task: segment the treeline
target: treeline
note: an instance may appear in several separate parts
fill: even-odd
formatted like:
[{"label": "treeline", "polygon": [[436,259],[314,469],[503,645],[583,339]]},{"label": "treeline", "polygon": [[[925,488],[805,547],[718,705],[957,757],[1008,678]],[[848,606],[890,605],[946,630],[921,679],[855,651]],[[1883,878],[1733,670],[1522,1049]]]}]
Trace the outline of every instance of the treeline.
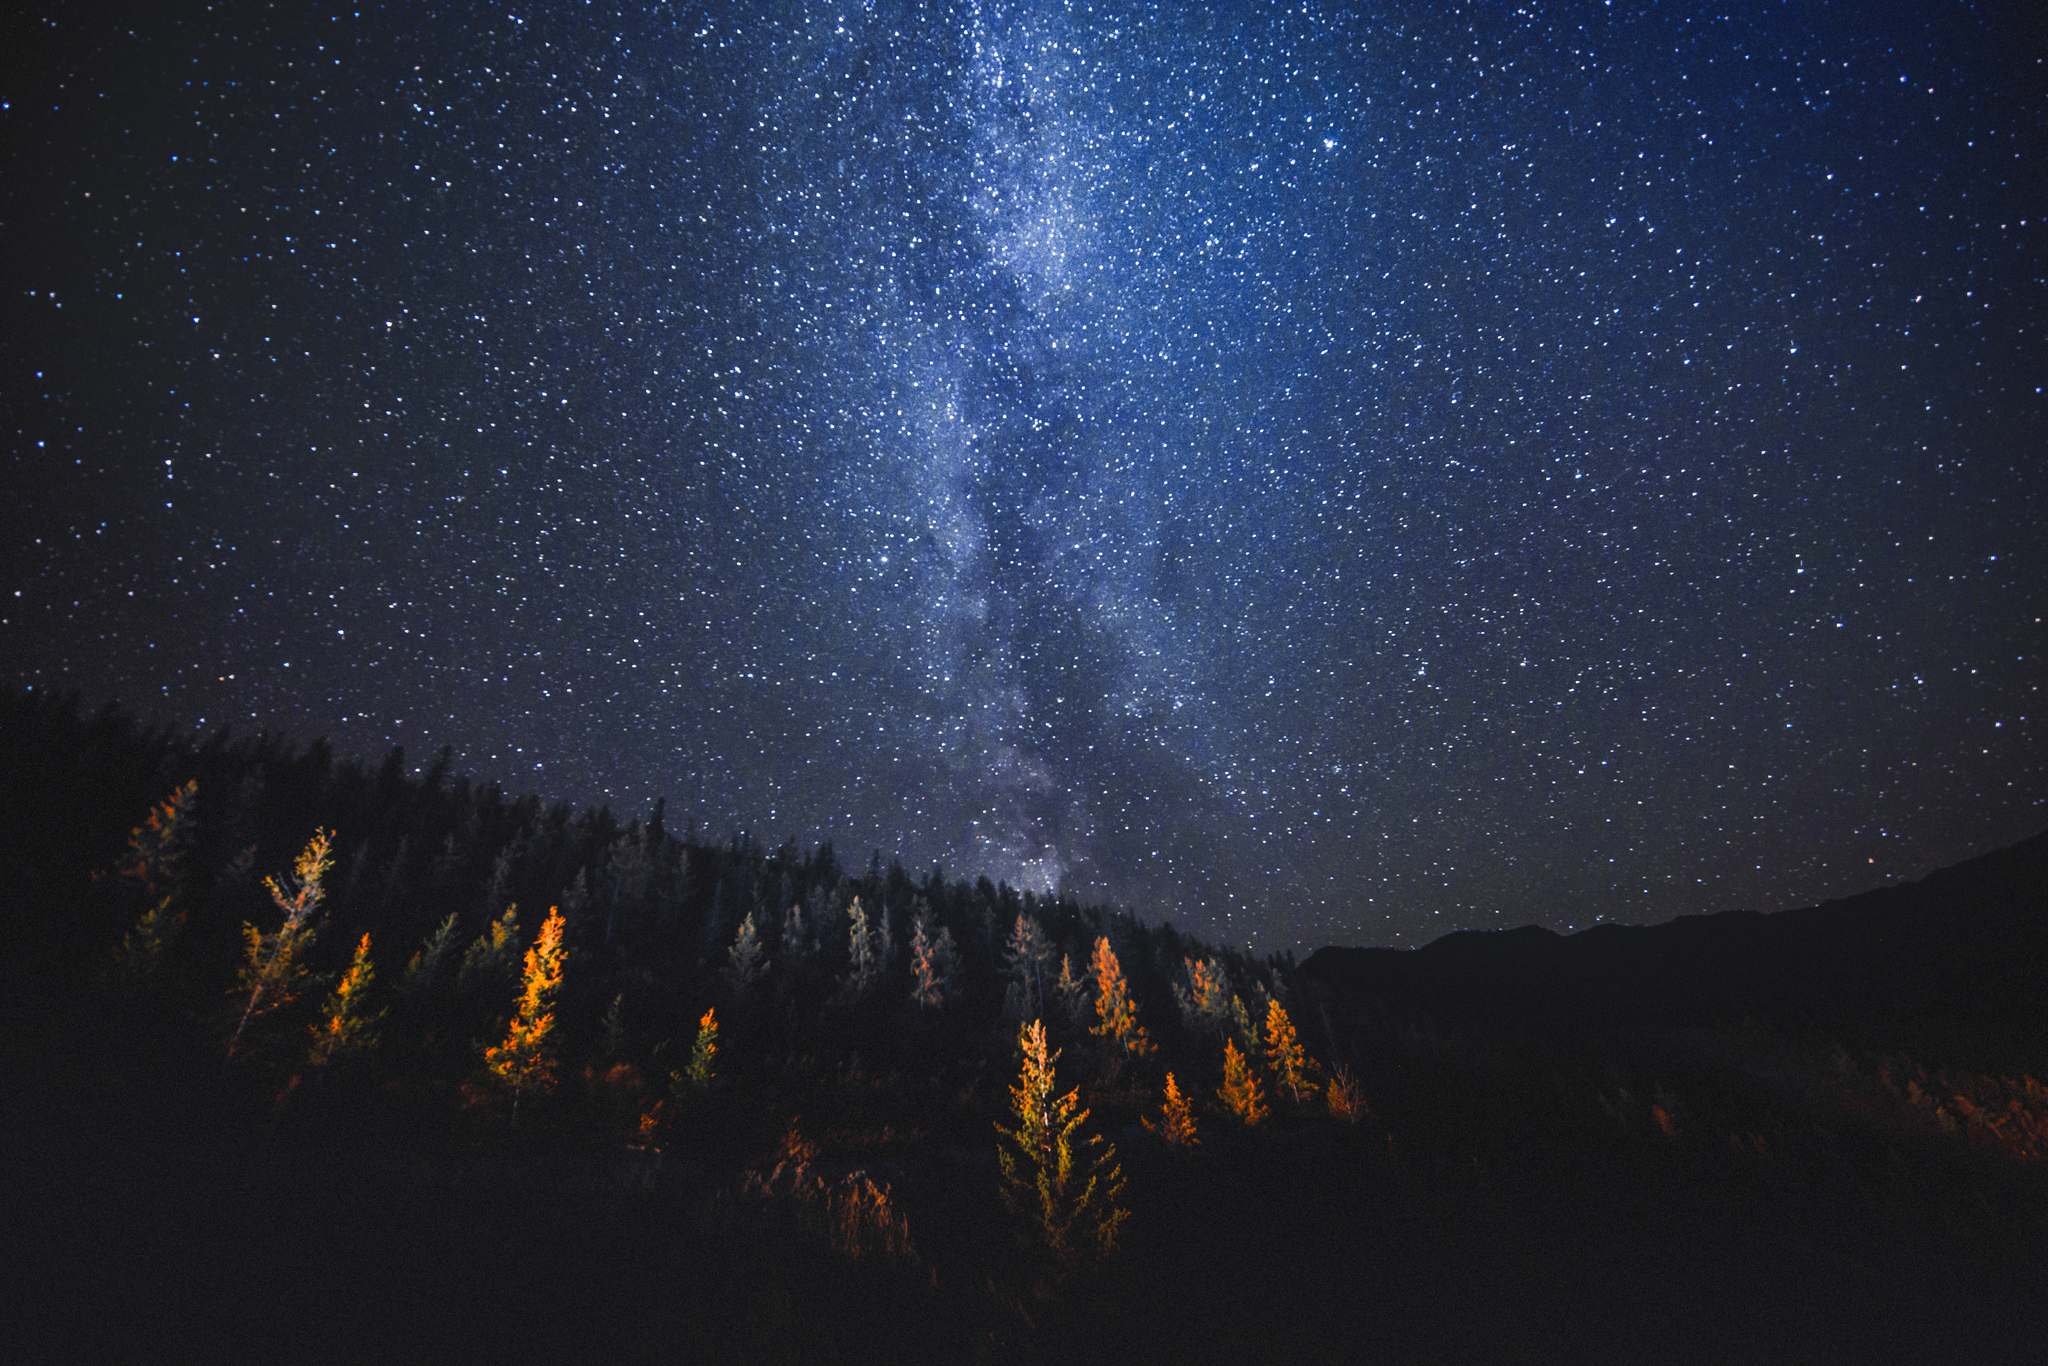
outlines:
[{"label": "treeline", "polygon": [[[543,803],[450,773],[447,751],[415,777],[398,749],[373,768],[268,735],[190,737],[140,726],[112,709],[87,717],[70,698],[14,694],[2,720],[18,773],[9,857],[91,879],[92,893],[67,946],[79,969],[121,1001],[152,1002],[214,1030],[222,1067],[282,1093],[332,1076],[371,1075],[462,1108],[545,1115],[644,1142],[713,1137],[743,1110],[755,1130],[817,1103],[807,1093],[852,1075],[880,1079],[868,1104],[897,1112],[894,1122],[994,1145],[991,1115],[1007,1111],[1020,1192],[1046,1164],[1082,1204],[1094,1164],[1109,1183],[1113,1154],[1082,1160],[1076,1087],[1111,1097],[1178,1149],[1199,1143],[1201,1122],[1254,1130],[1281,1115],[1360,1120],[1366,1101],[1325,1009],[1297,999],[1291,959],[1258,961],[1116,911],[931,871],[917,878],[877,855],[849,870],[830,847],[764,849],[742,836],[718,844],[668,830],[661,802],[643,819]],[[1046,1207],[1032,1217],[1064,1248],[1063,1213]]]}]

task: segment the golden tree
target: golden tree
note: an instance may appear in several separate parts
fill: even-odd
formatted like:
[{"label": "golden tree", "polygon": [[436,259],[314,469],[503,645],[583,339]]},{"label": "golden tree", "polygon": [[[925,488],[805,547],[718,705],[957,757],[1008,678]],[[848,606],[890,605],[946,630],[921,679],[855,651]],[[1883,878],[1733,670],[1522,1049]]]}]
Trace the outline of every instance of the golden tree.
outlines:
[{"label": "golden tree", "polygon": [[679,1080],[699,1091],[708,1088],[716,1077],[715,1059],[718,1049],[718,1030],[714,1009],[708,1007],[700,1020],[689,1063],[679,1078],[672,1076],[672,1082]]},{"label": "golden tree", "polygon": [[1167,1072],[1161,1119],[1155,1123],[1150,1117],[1141,1117],[1141,1121],[1147,1129],[1158,1134],[1173,1148],[1185,1150],[1198,1145],[1199,1139],[1189,1103],[1178,1087],[1173,1073]]},{"label": "golden tree", "polygon": [[191,841],[197,780],[190,780],[151,810],[144,823],[131,832],[126,853],[115,871],[119,878],[140,888],[146,905],[142,914],[115,951],[114,976],[133,982],[152,975],[160,966],[165,953],[184,925],[185,911],[175,908],[182,888],[183,857]]},{"label": "golden tree", "polygon": [[1079,1105],[1078,1090],[1054,1097],[1056,1051],[1049,1051],[1042,1020],[1021,1027],[1019,1040],[1023,1055],[1020,1080],[1010,1089],[1015,1126],[997,1124],[1003,1201],[1013,1214],[1028,1221],[1033,1239],[1061,1261],[1080,1255],[1106,1256],[1129,1212],[1119,1204],[1124,1181],[1112,1147],[1099,1134],[1080,1139],[1080,1129],[1090,1113]]},{"label": "golden tree", "polygon": [[321,1067],[336,1059],[373,1049],[378,1041],[376,1026],[384,1013],[381,1009],[373,1012],[367,1008],[366,995],[374,976],[370,954],[371,936],[366,932],[357,946],[350,966],[323,1004],[320,1020],[309,1028],[313,1039],[307,1059],[311,1066]]},{"label": "golden tree", "polygon": [[318,933],[313,922],[324,895],[324,877],[332,866],[332,832],[317,828],[286,881],[266,877],[265,885],[285,919],[278,930],[265,934],[249,923],[244,923],[245,958],[234,990],[248,993],[247,1003],[228,1044],[228,1057],[233,1059],[249,1021],[285,1007],[298,998],[311,976],[303,961]]},{"label": "golden tree", "polygon": [[555,1021],[553,1006],[562,981],[564,950],[562,942],[565,922],[557,907],[551,910],[533,946],[525,953],[521,995],[504,1042],[485,1051],[484,1059],[491,1072],[514,1091],[513,1115],[515,1122],[520,1099],[527,1090],[544,1091],[551,1087],[555,1079],[553,1036]]},{"label": "golden tree", "polygon": [[1277,1085],[1286,1089],[1290,1097],[1297,1105],[1301,1103],[1304,1093],[1312,1089],[1311,1064],[1298,1040],[1296,1031],[1288,1015],[1278,1000],[1270,1000],[1265,1025],[1265,1051],[1267,1064],[1272,1070]]},{"label": "golden tree", "polygon": [[1095,984],[1095,1008],[1098,1020],[1092,1031],[1096,1036],[1111,1039],[1127,1058],[1144,1058],[1154,1051],[1146,1031],[1137,1021],[1135,1004],[1132,1000],[1118,960],[1107,936],[1097,939],[1091,962],[1091,971]]},{"label": "golden tree", "polygon": [[1326,1094],[1326,1106],[1331,1117],[1348,1124],[1356,1125],[1369,1111],[1360,1080],[1348,1066],[1339,1064],[1329,1081]]},{"label": "golden tree", "polygon": [[1268,1110],[1259,1081],[1247,1057],[1237,1049],[1235,1042],[1226,1040],[1224,1083],[1218,1092],[1226,1107],[1248,1128],[1257,1126],[1266,1117]]}]

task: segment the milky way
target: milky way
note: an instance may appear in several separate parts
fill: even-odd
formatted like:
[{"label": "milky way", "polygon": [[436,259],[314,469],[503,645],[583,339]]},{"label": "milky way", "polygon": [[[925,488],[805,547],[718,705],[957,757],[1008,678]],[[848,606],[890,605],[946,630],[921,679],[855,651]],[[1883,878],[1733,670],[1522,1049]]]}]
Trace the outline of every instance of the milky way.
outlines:
[{"label": "milky way", "polygon": [[190,728],[280,729],[374,761],[392,743],[517,790],[640,812],[660,793],[681,823],[1071,892],[1259,948],[1422,941],[1455,928],[1645,919],[1841,896],[2012,841],[2048,823],[2040,717],[2048,112],[2039,42],[1963,11],[1805,5],[1710,18],[1687,6],[1160,6],[719,4],[156,14],[132,27],[66,8],[8,23],[4,389],[12,488],[0,642],[11,676]]}]

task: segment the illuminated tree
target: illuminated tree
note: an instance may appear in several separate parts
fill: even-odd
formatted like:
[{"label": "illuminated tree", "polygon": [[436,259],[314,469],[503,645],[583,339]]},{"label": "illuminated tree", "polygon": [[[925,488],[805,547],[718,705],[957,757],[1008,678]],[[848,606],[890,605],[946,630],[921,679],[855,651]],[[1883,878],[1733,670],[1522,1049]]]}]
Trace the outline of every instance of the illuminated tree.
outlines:
[{"label": "illuminated tree", "polygon": [[1154,1051],[1146,1031],[1137,1021],[1135,1005],[1131,998],[1119,962],[1107,937],[1103,936],[1097,939],[1091,963],[1091,972],[1095,985],[1095,1006],[1097,1021],[1092,1030],[1095,1035],[1111,1040],[1125,1057],[1142,1059]]},{"label": "illuminated tree", "polygon": [[438,977],[444,962],[454,946],[458,914],[450,912],[407,963],[399,987],[406,995],[419,996],[431,989]]},{"label": "illuminated tree", "polygon": [[517,905],[510,905],[497,921],[491,923],[465,953],[458,975],[458,987],[466,992],[495,986],[512,977],[519,964]]},{"label": "illuminated tree", "polygon": [[844,984],[844,992],[848,999],[857,1001],[866,997],[880,981],[884,964],[885,946],[856,896],[849,908],[849,971]]},{"label": "illuminated tree", "polygon": [[1185,1025],[1193,1033],[1212,1036],[1221,1036],[1229,1025],[1231,998],[1225,973],[1221,964],[1213,959],[1198,961],[1189,957],[1183,961],[1188,984],[1174,983],[1174,995]]},{"label": "illuminated tree", "polygon": [[316,937],[318,928],[313,922],[324,895],[324,879],[333,862],[331,832],[319,828],[295,862],[293,872],[287,879],[265,878],[265,885],[285,919],[278,930],[265,934],[249,923],[244,924],[245,955],[235,991],[248,993],[246,1006],[228,1043],[228,1057],[232,1059],[251,1020],[284,1008],[299,997],[311,976],[303,961]]},{"label": "illuminated tree", "polygon": [[1141,1117],[1141,1121],[1147,1129],[1158,1134],[1173,1148],[1185,1150],[1198,1145],[1199,1139],[1189,1103],[1179,1089],[1173,1074],[1169,1071],[1166,1078],[1162,1116],[1156,1123],[1148,1117]]},{"label": "illuminated tree", "polygon": [[1019,1030],[1023,1059],[1019,1082],[1011,1088],[1013,1127],[998,1123],[1002,1199],[1011,1212],[1027,1222],[1031,1239],[1059,1259],[1108,1255],[1129,1212],[1118,1204],[1124,1182],[1112,1146],[1098,1135],[1079,1137],[1089,1111],[1079,1107],[1077,1090],[1054,1098],[1056,1052],[1049,1052],[1042,1021],[1034,1021]]},{"label": "illuminated tree", "polygon": [[1268,1110],[1259,1081],[1249,1060],[1238,1050],[1234,1041],[1226,1040],[1224,1081],[1218,1095],[1233,1115],[1248,1128],[1257,1126],[1267,1116]]},{"label": "illuminated tree", "polygon": [[485,1065],[513,1091],[513,1115],[515,1123],[520,1098],[528,1090],[543,1092],[552,1087],[556,1076],[553,1037],[555,1022],[553,1005],[562,980],[564,952],[562,941],[565,923],[558,909],[552,909],[535,942],[525,955],[520,1000],[503,1043],[485,1050]]},{"label": "illuminated tree", "polygon": [[728,975],[732,983],[736,996],[744,996],[765,973],[768,966],[751,911],[742,922],[729,951]]},{"label": "illuminated tree", "polygon": [[689,1088],[700,1091],[708,1088],[716,1077],[715,1061],[718,1048],[718,1029],[713,1008],[708,1008],[700,1020],[690,1060],[684,1072],[671,1075],[671,1086],[677,1089],[686,1084]]},{"label": "illuminated tree", "polygon": [[1326,1093],[1326,1106],[1331,1117],[1348,1124],[1355,1125],[1369,1112],[1360,1081],[1348,1066],[1339,1065],[1331,1076]]},{"label": "illuminated tree", "polygon": [[176,906],[182,889],[183,859],[191,841],[197,781],[185,783],[151,811],[143,824],[131,831],[126,854],[115,870],[117,877],[141,890],[146,909],[115,950],[113,974],[117,980],[138,981],[156,973],[167,950],[184,926],[185,912]]},{"label": "illuminated tree", "polygon": [[322,1005],[321,1019],[310,1028],[313,1041],[308,1054],[308,1064],[317,1068],[343,1057],[369,1051],[378,1043],[377,1024],[384,1014],[381,1009],[373,1012],[368,1009],[366,995],[374,976],[370,953],[371,937],[366,933],[357,946],[350,966]]},{"label": "illuminated tree", "polygon": [[1285,1089],[1297,1105],[1301,1103],[1305,1091],[1312,1089],[1311,1066],[1290,1019],[1278,1000],[1270,1000],[1268,1006],[1265,1025],[1265,1057],[1277,1085]]},{"label": "illuminated tree", "polygon": [[921,910],[914,924],[912,942],[913,1000],[920,1011],[939,1008],[952,990],[957,958],[954,941],[948,929],[935,923],[928,910]]}]

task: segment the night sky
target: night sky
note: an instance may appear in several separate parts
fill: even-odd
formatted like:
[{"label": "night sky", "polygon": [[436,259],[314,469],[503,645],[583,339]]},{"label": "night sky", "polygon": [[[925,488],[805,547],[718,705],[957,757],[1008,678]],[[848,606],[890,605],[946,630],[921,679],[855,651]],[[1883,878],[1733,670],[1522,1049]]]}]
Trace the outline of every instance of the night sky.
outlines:
[{"label": "night sky", "polygon": [[1079,894],[1260,951],[1811,903],[1958,861],[2048,826],[2042,707],[2048,341],[2048,46],[2039,30],[1959,5],[1535,5],[753,3],[156,7],[30,6],[0,22],[0,427],[9,445],[0,642],[6,677],[193,729],[281,730],[375,763],[392,744],[518,791],[641,813],[665,793],[669,828],[813,844]]}]

